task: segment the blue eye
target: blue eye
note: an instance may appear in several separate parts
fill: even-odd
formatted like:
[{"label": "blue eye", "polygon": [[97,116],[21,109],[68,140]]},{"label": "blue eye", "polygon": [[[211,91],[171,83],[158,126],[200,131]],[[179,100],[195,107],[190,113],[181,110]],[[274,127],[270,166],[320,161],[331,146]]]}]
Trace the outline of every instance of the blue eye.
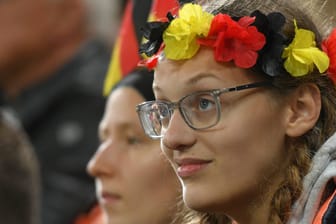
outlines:
[{"label": "blue eye", "polygon": [[193,111],[193,113],[196,113],[201,112],[201,113],[205,112],[209,112],[215,110],[216,110],[216,104],[215,100],[216,100],[211,94],[203,93],[198,93],[190,95],[183,100],[182,106],[186,113],[191,113],[187,111]]},{"label": "blue eye", "polygon": [[210,101],[206,99],[200,99],[199,104],[199,109],[201,110],[205,110],[209,109],[209,108],[211,105]]},{"label": "blue eye", "polygon": [[208,111],[214,108],[215,106],[215,102],[214,102],[211,100],[204,98],[199,98],[198,101],[198,110],[203,111]]},{"label": "blue eye", "polygon": [[166,107],[160,107],[159,109],[160,119],[161,119],[165,118],[169,116],[169,109]]}]

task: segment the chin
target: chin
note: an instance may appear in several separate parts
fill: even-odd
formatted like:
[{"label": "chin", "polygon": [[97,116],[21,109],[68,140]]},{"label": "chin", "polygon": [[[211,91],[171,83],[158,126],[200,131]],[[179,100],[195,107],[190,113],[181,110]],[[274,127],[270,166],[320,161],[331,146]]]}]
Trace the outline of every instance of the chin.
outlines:
[{"label": "chin", "polygon": [[213,188],[212,191],[207,189],[206,187],[198,188],[194,186],[189,186],[187,187],[183,187],[183,198],[185,205],[189,208],[200,212],[221,213],[230,210],[235,201],[235,198],[231,198],[231,194],[225,194],[221,191],[215,192]]},{"label": "chin", "polygon": [[193,210],[200,212],[208,212],[213,213],[218,212],[218,209],[213,202],[204,200],[205,201],[202,201],[198,199],[197,201],[195,200],[189,200],[185,199],[185,203],[187,207]]},{"label": "chin", "polygon": [[131,219],[133,218],[128,216],[130,215],[111,213],[113,214],[109,213],[111,214],[105,214],[105,222],[103,223],[108,224],[119,224],[132,223],[132,221],[135,221]]},{"label": "chin", "polygon": [[204,188],[200,191],[196,191],[196,189],[192,189],[184,187],[183,188],[183,199],[186,206],[191,209],[194,210],[202,212],[205,211],[209,212],[209,211],[213,210],[213,201],[210,200],[209,196],[209,192],[206,192]]}]

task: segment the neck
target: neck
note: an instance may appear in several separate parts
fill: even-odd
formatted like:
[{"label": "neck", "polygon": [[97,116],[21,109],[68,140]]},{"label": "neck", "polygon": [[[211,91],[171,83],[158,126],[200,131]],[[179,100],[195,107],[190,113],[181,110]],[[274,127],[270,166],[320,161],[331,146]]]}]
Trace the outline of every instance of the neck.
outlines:
[{"label": "neck", "polygon": [[274,197],[279,190],[279,185],[280,187],[285,179],[284,173],[285,175],[284,168],[287,166],[285,165],[273,174],[273,178],[266,180],[255,187],[258,189],[259,194],[255,196],[255,191],[249,195],[242,195],[242,197],[234,202],[230,203],[227,209],[223,209],[223,211],[235,220],[237,224],[256,224],[254,223],[263,224],[268,224],[270,220],[270,215],[272,214]]},{"label": "neck", "polygon": [[[244,205],[241,203],[237,202],[232,205],[233,204],[231,204],[229,209],[225,209],[225,214],[232,218],[234,220],[233,224],[256,224],[254,223],[263,224],[268,224],[270,211],[271,209],[271,199],[269,196],[268,198],[262,197],[264,198],[253,202],[249,202],[247,205],[245,200]],[[221,215],[218,216],[221,217]]]}]

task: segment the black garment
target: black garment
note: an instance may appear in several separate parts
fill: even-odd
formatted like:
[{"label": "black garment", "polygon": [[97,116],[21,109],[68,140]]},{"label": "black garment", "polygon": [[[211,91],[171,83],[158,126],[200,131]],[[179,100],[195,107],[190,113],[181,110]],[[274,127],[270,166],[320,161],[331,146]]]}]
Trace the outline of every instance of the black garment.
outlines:
[{"label": "black garment", "polygon": [[322,224],[335,224],[336,222],[336,197],[333,197],[324,215],[322,220]]},{"label": "black garment", "polygon": [[110,49],[95,40],[85,44],[74,58],[46,81],[26,90],[11,104],[17,112],[36,150],[41,167],[42,183],[42,193],[41,211],[43,224],[71,224],[76,216],[88,209],[95,200],[94,180],[86,172],[86,166],[90,158],[96,150],[98,145],[97,130],[99,122],[103,114],[105,100],[102,95],[102,88],[110,57]]}]

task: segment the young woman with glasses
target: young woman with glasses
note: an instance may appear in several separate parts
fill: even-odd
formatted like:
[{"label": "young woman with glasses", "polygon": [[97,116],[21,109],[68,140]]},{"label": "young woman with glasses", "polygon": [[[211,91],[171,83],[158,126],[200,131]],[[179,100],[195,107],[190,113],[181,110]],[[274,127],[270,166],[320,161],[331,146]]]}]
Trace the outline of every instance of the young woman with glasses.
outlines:
[{"label": "young woman with glasses", "polygon": [[250,1],[246,0],[205,1],[203,5],[187,3],[180,10],[178,16],[169,14],[167,21],[151,23],[145,28],[145,37],[149,40],[142,45],[141,52],[151,57],[143,63],[155,71],[153,87],[156,100],[139,104],[136,109],[146,134],[153,138],[160,139],[162,149],[174,168],[183,186],[183,198],[186,205],[194,210],[205,212],[204,223],[276,224],[283,223],[297,224],[322,223],[335,223],[335,195],[336,160],[336,138],[334,134],[336,127],[336,91],[335,87],[336,67],[336,31],[331,30],[336,26],[336,17],[332,15],[336,8],[335,2],[323,0],[296,3],[288,0],[279,1],[263,0]]}]

